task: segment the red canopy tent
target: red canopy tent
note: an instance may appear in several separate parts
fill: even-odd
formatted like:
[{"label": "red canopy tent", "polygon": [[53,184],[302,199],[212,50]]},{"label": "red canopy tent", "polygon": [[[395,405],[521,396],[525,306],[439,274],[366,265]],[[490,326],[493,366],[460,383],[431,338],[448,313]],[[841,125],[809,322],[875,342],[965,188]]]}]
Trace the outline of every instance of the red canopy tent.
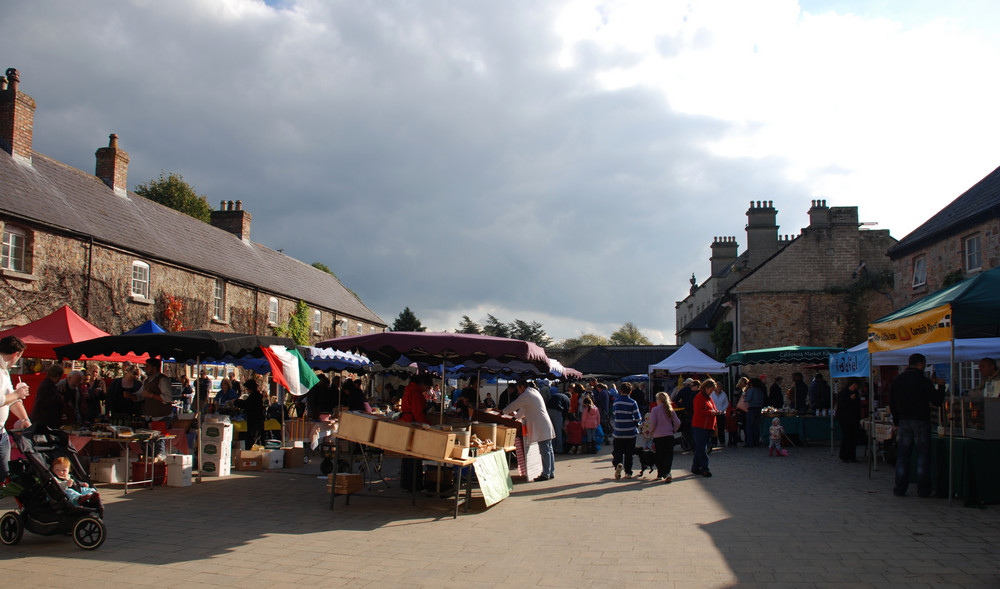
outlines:
[{"label": "red canopy tent", "polygon": [[[109,335],[81,317],[66,305],[64,305],[49,315],[30,323],[0,332],[0,338],[12,335],[20,338],[27,346],[23,356],[29,358],[56,359],[55,347],[88,340]],[[116,353],[107,356],[101,355],[97,356],[76,358],[85,360],[123,362],[127,361],[140,364],[149,358],[147,354],[139,355],[131,354],[121,355]]]}]

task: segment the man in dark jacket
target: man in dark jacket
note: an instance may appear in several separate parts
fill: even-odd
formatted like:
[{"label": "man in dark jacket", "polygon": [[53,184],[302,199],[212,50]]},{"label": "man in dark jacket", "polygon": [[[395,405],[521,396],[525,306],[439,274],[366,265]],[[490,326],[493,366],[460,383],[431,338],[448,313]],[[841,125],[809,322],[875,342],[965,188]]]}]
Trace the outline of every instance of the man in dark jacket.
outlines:
[{"label": "man in dark jacket", "polygon": [[894,494],[901,497],[905,495],[909,482],[910,457],[915,446],[917,453],[917,487],[919,497],[929,497],[932,492],[930,461],[930,424],[931,405],[939,406],[944,400],[943,380],[939,379],[936,384],[924,375],[927,359],[921,354],[913,354],[909,357],[907,369],[892,381],[890,391],[890,403],[894,426],[897,428],[897,453]]},{"label": "man in dark jacket", "polygon": [[63,397],[57,389],[56,384],[61,380],[64,373],[64,366],[59,363],[54,363],[47,370],[46,378],[42,382],[37,390],[35,402],[30,415],[30,421],[36,425],[44,425],[52,429],[59,429],[60,421],[64,407]]},{"label": "man in dark jacket", "polygon": [[564,417],[569,413],[570,403],[569,397],[560,391],[556,385],[552,385],[546,403],[547,410],[555,432],[555,437],[553,440],[553,450],[555,454],[564,454],[563,435]]}]

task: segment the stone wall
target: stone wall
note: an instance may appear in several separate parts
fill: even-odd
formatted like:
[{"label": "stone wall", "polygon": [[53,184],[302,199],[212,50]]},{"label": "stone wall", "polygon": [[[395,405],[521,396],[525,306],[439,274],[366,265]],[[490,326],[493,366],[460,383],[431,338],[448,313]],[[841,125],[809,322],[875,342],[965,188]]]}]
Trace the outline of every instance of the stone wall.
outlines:
[{"label": "stone wall", "polygon": [[[251,285],[227,282],[225,296],[226,316],[220,320],[212,319],[215,277],[153,259],[141,257],[99,243],[91,249],[89,241],[16,222],[17,227],[28,231],[31,266],[29,273],[0,272],[1,330],[41,318],[65,304],[102,330],[115,334],[129,330],[151,319],[168,329],[172,321],[185,330],[206,329],[217,331],[274,335],[277,327],[284,327],[296,308],[296,300],[257,290]],[[336,321],[347,318],[350,335],[356,335],[358,319],[340,315],[330,309],[321,309],[321,328],[317,334],[312,328],[313,308],[309,307],[310,343],[345,335]],[[131,295],[132,267],[134,260],[149,264],[149,298],[143,301]],[[268,325],[268,306],[271,296],[279,301],[279,318],[275,326]],[[170,297],[176,299],[180,314],[172,314],[166,309]],[[362,321],[362,331],[367,334],[372,326]],[[0,218],[0,232],[7,220]]]}]

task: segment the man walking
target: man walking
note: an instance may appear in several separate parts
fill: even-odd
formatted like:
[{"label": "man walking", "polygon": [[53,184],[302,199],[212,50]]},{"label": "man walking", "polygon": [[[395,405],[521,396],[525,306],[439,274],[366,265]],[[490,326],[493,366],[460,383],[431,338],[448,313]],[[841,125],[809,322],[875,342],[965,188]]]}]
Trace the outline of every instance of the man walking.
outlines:
[{"label": "man walking", "polygon": [[898,447],[896,465],[894,494],[901,497],[905,495],[909,484],[911,455],[915,446],[917,453],[917,481],[918,497],[929,497],[932,492],[930,465],[930,405],[940,406],[944,398],[943,381],[939,379],[936,388],[931,380],[925,376],[926,358],[921,354],[913,354],[909,357],[907,369],[892,381],[890,391],[890,404],[894,425],[897,429],[897,441]]},{"label": "man walking", "polygon": [[620,479],[624,468],[626,478],[632,478],[633,457],[638,433],[638,428],[642,418],[636,402],[630,397],[626,395],[618,395],[612,405],[613,445],[612,459],[615,469],[615,478]]}]

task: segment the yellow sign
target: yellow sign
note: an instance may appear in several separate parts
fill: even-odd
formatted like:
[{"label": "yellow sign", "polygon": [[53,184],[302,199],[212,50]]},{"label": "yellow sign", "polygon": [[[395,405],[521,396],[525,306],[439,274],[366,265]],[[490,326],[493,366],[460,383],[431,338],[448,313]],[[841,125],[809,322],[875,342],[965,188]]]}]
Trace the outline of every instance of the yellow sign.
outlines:
[{"label": "yellow sign", "polygon": [[951,312],[950,305],[944,305],[933,309],[908,317],[876,324],[869,324],[868,346],[869,352],[876,352],[908,348],[926,343],[950,341],[952,337]]}]

